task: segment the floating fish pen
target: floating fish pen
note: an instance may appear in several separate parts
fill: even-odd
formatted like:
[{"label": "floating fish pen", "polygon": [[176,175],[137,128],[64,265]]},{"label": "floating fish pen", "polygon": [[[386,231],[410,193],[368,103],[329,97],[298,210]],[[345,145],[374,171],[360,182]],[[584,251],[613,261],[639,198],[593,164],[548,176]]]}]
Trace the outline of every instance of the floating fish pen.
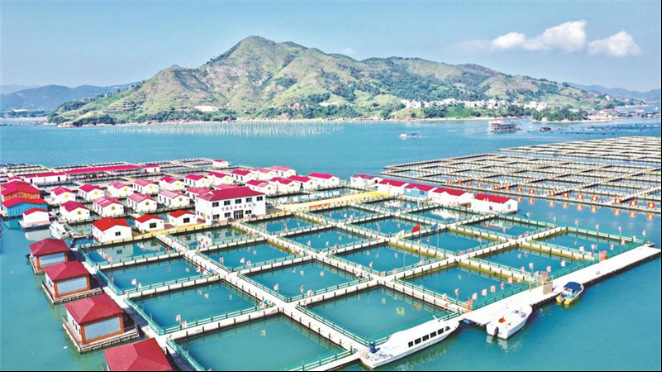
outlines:
[{"label": "floating fish pen", "polygon": [[324,227],[314,231],[301,233],[295,233],[283,236],[284,240],[297,244],[303,248],[318,251],[338,250],[344,247],[359,244],[371,238],[354,233],[338,227]]},{"label": "floating fish pen", "polygon": [[376,218],[357,223],[353,223],[355,226],[372,231],[374,233],[380,234],[389,237],[394,236],[400,233],[406,233],[430,229],[431,225],[423,224],[416,221],[412,221],[404,218],[394,217],[376,217]]},{"label": "floating fish pen", "polygon": [[328,221],[337,222],[347,222],[359,220],[372,217],[376,215],[376,213],[369,210],[364,209],[355,207],[338,207],[336,208],[324,209],[311,212],[312,214],[323,217]]},{"label": "floating fish pen", "polygon": [[234,245],[228,247],[207,251],[203,254],[210,260],[224,269],[231,272],[236,271],[241,271],[245,269],[256,268],[292,259],[298,256],[294,253],[286,248],[270,242],[263,241],[253,243]]},{"label": "floating fish pen", "polygon": [[431,255],[425,254],[390,243],[375,243],[375,244],[343,252],[335,255],[334,258],[339,259],[354,265],[359,265],[362,269],[381,276],[395,272],[401,272],[436,261],[436,257]]},{"label": "floating fish pen", "polygon": [[254,238],[245,232],[234,226],[225,225],[227,226],[215,227],[203,230],[197,230],[193,232],[176,233],[171,235],[174,239],[184,246],[192,250],[201,249],[210,249],[221,245],[225,245],[230,243],[250,240]]},{"label": "floating fish pen", "polygon": [[495,241],[468,233],[464,232],[452,231],[444,229],[418,235],[407,238],[408,241],[430,248],[438,250],[444,254],[457,255],[461,255],[470,252],[482,249],[494,244]]},{"label": "floating fish pen", "polygon": [[156,260],[175,257],[181,255],[180,253],[157,239],[147,239],[139,241],[101,246],[89,248],[81,248],[77,251],[82,254],[86,262],[92,266],[99,266],[103,267],[140,262],[145,262],[151,260]]},{"label": "floating fish pen", "polygon": [[261,230],[269,234],[276,234],[295,231],[309,228],[316,225],[315,223],[309,220],[291,215],[288,216],[264,219],[246,222],[246,224]]},{"label": "floating fish pen", "polygon": [[539,232],[553,228],[553,225],[539,222],[526,220],[514,217],[504,216],[503,217],[499,217],[487,219],[465,225],[460,225],[459,228],[468,227],[500,234],[512,239],[516,239],[535,234]]},{"label": "floating fish pen", "polygon": [[413,216],[426,219],[428,223],[434,225],[435,223],[446,224],[444,225],[460,222],[479,215],[478,214],[467,210],[445,207],[430,207],[425,209],[421,209],[413,212],[408,212],[402,216]]}]

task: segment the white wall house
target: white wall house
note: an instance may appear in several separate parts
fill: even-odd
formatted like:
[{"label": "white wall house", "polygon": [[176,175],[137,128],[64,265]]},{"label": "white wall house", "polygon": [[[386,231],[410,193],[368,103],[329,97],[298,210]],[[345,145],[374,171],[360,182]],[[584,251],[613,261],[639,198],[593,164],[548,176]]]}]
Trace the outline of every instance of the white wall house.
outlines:
[{"label": "white wall house", "polygon": [[285,178],[277,177],[270,180],[270,184],[274,185],[277,193],[294,193],[300,191],[301,185],[292,180]]},{"label": "white wall house", "polygon": [[78,190],[78,193],[81,198],[87,201],[92,201],[96,199],[104,196],[105,194],[103,190],[100,186],[96,185],[88,184],[81,185]]},{"label": "white wall house", "polygon": [[252,214],[257,216],[266,214],[266,199],[264,194],[253,190],[247,187],[236,188],[223,190],[214,190],[198,197],[195,202],[195,210],[197,215],[208,222],[215,221],[221,221],[231,219],[241,219]]},{"label": "white wall house", "polygon": [[139,179],[133,182],[133,188],[135,192],[147,195],[154,195],[158,193],[159,189],[158,185],[153,181],[145,179]]},{"label": "white wall house", "polygon": [[179,192],[175,191],[165,190],[161,190],[158,195],[158,202],[168,208],[184,208],[190,206],[190,197]]},{"label": "white wall house", "polygon": [[102,218],[92,223],[92,234],[95,239],[100,242],[108,242],[132,238],[132,230],[131,228],[125,219],[111,218]]},{"label": "white wall house", "polygon": [[49,223],[50,217],[48,211],[44,209],[38,208],[32,208],[25,211],[22,214],[23,227],[41,225]]},{"label": "white wall house", "polygon": [[471,204],[471,209],[484,213],[516,213],[518,210],[518,202],[507,197],[483,194],[477,194]]},{"label": "white wall house", "polygon": [[384,179],[377,184],[377,188],[378,192],[391,195],[403,195],[405,191],[405,187],[407,186],[407,183],[402,181],[386,179]]},{"label": "white wall house", "polygon": [[447,188],[437,188],[430,193],[430,199],[434,202],[443,205],[467,205],[472,203],[473,199],[473,193],[467,191]]},{"label": "white wall house", "polygon": [[207,175],[210,181],[213,186],[217,186],[223,184],[233,184],[234,182],[234,178],[228,174],[224,173],[216,172],[209,172]]},{"label": "white wall house", "polygon": [[51,202],[57,205],[61,205],[63,203],[69,201],[74,201],[77,195],[71,190],[67,188],[61,187],[57,187],[51,190],[50,197]]},{"label": "white wall house", "polygon": [[229,162],[221,159],[214,159],[212,163],[212,166],[215,168],[227,168],[230,166]]},{"label": "white wall house", "polygon": [[205,188],[191,187],[186,190],[186,195],[188,195],[191,201],[195,202],[196,198],[202,195],[207,193],[211,190],[207,188]]},{"label": "white wall house", "polygon": [[185,183],[182,181],[172,177],[166,176],[167,177],[162,177],[159,181],[159,185],[160,189],[165,190],[176,191],[180,191],[185,190]]},{"label": "white wall house", "polygon": [[291,176],[287,178],[293,181],[297,184],[299,185],[299,189],[301,190],[305,190],[305,191],[317,189],[319,185],[317,181],[309,177],[305,176]]},{"label": "white wall house", "polygon": [[93,208],[96,213],[104,217],[115,217],[120,216],[124,214],[124,207],[117,198],[104,197],[96,199],[93,203]]},{"label": "white wall house", "polygon": [[107,186],[107,191],[110,196],[117,198],[125,198],[132,194],[134,191],[132,187],[126,184],[118,182],[113,182]]},{"label": "white wall house", "polygon": [[266,195],[275,195],[277,190],[276,186],[272,184],[268,181],[260,180],[251,180],[246,183],[246,186],[252,190],[262,193]]},{"label": "white wall house", "polygon": [[316,181],[320,187],[324,188],[340,186],[340,179],[337,177],[330,174],[324,173],[319,173],[315,172],[308,175],[308,177]]},{"label": "white wall house", "polygon": [[185,175],[184,181],[187,186],[192,187],[209,187],[211,186],[211,182],[204,175],[196,174],[190,174],[186,176]]},{"label": "white wall house", "polygon": [[271,166],[270,169],[274,171],[276,173],[276,177],[285,178],[296,175],[296,170],[286,166],[282,166],[274,165],[276,166]]},{"label": "white wall house", "polygon": [[355,175],[350,178],[350,185],[353,187],[364,188],[369,187],[373,187],[383,180],[383,178],[377,176],[362,174],[358,174],[360,175]]},{"label": "white wall house", "polygon": [[59,210],[62,217],[68,222],[76,222],[85,221],[90,219],[90,213],[89,209],[82,204],[74,201],[69,201],[60,205],[60,209]]},{"label": "white wall house", "polygon": [[198,219],[196,214],[190,211],[186,210],[178,210],[168,214],[168,223],[175,227],[187,226],[189,225],[196,224]]},{"label": "white wall house", "polygon": [[138,213],[149,213],[157,211],[158,206],[157,202],[150,196],[138,193],[134,193],[127,198],[127,203],[129,208]]},{"label": "white wall house", "polygon": [[243,183],[256,179],[254,174],[251,173],[249,170],[237,169],[230,172],[230,173],[233,178],[237,181]]},{"label": "white wall house", "polygon": [[273,170],[265,168],[255,168],[251,170],[251,174],[253,174],[256,180],[268,181],[269,180],[275,177],[276,177],[276,172]]},{"label": "white wall house", "polygon": [[35,174],[22,176],[23,180],[29,183],[36,185],[44,185],[64,182],[68,179],[67,174],[63,172],[47,172],[45,173]]},{"label": "white wall house", "polygon": [[149,232],[163,230],[164,228],[164,220],[160,217],[155,215],[151,215],[147,214],[142,216],[135,219],[135,224],[137,229],[142,232]]},{"label": "white wall house", "polygon": [[160,171],[160,166],[157,164],[145,164],[147,165],[142,165],[143,172],[148,174],[152,174],[159,173]]}]

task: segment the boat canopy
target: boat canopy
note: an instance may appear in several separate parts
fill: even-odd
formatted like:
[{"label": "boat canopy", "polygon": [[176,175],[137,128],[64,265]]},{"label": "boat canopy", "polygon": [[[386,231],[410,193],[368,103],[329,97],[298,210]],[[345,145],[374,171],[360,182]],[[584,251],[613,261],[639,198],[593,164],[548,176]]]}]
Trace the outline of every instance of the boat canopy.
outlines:
[{"label": "boat canopy", "polygon": [[582,285],[576,282],[569,282],[565,285],[565,289],[568,289],[574,291],[578,291],[581,289]]}]

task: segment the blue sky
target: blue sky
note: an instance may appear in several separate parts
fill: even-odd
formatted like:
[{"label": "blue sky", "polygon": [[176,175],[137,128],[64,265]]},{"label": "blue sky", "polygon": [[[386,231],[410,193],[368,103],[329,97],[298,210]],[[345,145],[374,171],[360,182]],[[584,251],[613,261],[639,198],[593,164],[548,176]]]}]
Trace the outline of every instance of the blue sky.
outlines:
[{"label": "blue sky", "polygon": [[74,86],[83,84],[108,85],[142,80],[173,64],[194,67],[221,53],[246,36],[258,35],[277,41],[292,41],[328,52],[341,52],[357,59],[394,56],[417,57],[448,63],[476,63],[511,74],[521,74],[553,80],[646,90],[660,87],[661,45],[660,3],[656,1],[628,0],[608,1],[481,0],[449,1],[300,1],[114,0],[1,0],[0,52],[2,84],[40,85],[55,84]]}]

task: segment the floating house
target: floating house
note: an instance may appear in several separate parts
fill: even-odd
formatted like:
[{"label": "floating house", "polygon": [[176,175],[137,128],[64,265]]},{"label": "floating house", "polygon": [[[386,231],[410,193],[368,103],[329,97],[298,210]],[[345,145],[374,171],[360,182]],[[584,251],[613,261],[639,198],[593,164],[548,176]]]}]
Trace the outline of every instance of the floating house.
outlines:
[{"label": "floating house", "polygon": [[160,165],[156,164],[147,164],[141,166],[143,171],[143,173],[150,174],[155,174],[160,172]]},{"label": "floating house", "polygon": [[472,203],[473,199],[473,193],[467,191],[455,189],[447,188],[440,187],[433,190],[430,194],[430,199],[434,202],[443,205],[468,205]]},{"label": "floating house", "polygon": [[115,217],[123,215],[125,213],[124,209],[124,205],[116,198],[106,197],[105,196],[94,200],[93,205],[93,210],[101,216],[106,217]]},{"label": "floating house", "polygon": [[70,201],[74,201],[77,195],[71,190],[67,188],[63,187],[57,187],[52,189],[50,193],[50,200],[52,204],[60,205],[65,202]]},{"label": "floating house", "polygon": [[272,195],[276,194],[276,186],[268,181],[262,180],[251,180],[246,183],[246,186],[252,190],[262,193],[266,195]]},{"label": "floating house", "polygon": [[257,216],[266,214],[266,202],[264,194],[253,190],[248,187],[240,187],[226,190],[214,190],[200,196],[195,200],[195,209],[198,216],[208,222],[215,221],[220,221],[232,219],[242,219],[245,217],[254,215]]},{"label": "floating house", "polygon": [[24,180],[32,184],[39,185],[45,185],[61,183],[67,181],[68,178],[66,173],[62,172],[44,172],[46,173],[33,174],[21,176]]},{"label": "floating house", "polygon": [[158,185],[154,181],[146,179],[139,179],[134,181],[133,188],[135,192],[147,195],[154,195],[158,193],[159,189]]},{"label": "floating house", "polygon": [[63,240],[51,238],[48,238],[34,243],[29,246],[30,252],[30,260],[34,270],[38,273],[42,272],[45,267],[61,263],[68,261],[68,256],[69,248]]},{"label": "floating house", "polygon": [[95,342],[112,338],[121,335],[125,333],[124,318],[124,312],[106,293],[82,299],[65,304],[66,314],[64,322],[64,327],[69,336],[80,350],[85,346]]},{"label": "floating house", "polygon": [[243,183],[249,182],[248,181],[256,179],[255,175],[248,170],[240,169],[236,169],[230,172],[231,176],[238,182]]},{"label": "floating house", "polygon": [[48,224],[50,221],[50,216],[48,211],[44,209],[40,208],[32,208],[22,213],[22,224],[23,228],[26,228],[34,226],[42,226]]},{"label": "floating house", "polygon": [[166,190],[161,190],[158,195],[158,202],[163,205],[167,208],[184,208],[190,206],[190,197],[181,193],[176,191]]},{"label": "floating house", "polygon": [[319,187],[325,188],[334,187],[340,186],[340,179],[337,177],[327,173],[323,173],[313,172],[308,175],[308,177],[316,181]]},{"label": "floating house", "polygon": [[377,184],[377,188],[378,192],[391,195],[402,195],[405,193],[405,189],[408,183],[401,181],[388,179],[384,179]]},{"label": "floating house", "polygon": [[351,176],[350,181],[350,185],[353,187],[363,188],[374,187],[381,181],[384,179],[377,176],[362,174]]},{"label": "floating house", "polygon": [[211,183],[204,175],[196,174],[190,174],[186,176],[185,175],[184,181],[187,186],[192,187],[198,187],[202,188],[211,186],[210,183]]},{"label": "floating house", "polygon": [[60,205],[59,211],[62,217],[68,222],[76,222],[88,220],[90,219],[90,213],[89,209],[82,204],[78,202],[73,201],[69,201]]},{"label": "floating house", "polygon": [[437,187],[433,186],[421,184],[411,183],[405,186],[404,191],[404,195],[406,196],[420,198],[427,198],[431,195],[429,194]]},{"label": "floating house", "polygon": [[301,185],[294,181],[290,179],[279,177],[277,177],[270,180],[269,183],[275,186],[277,193],[294,193],[300,191]]},{"label": "floating house", "polygon": [[318,182],[316,180],[306,176],[292,176],[288,177],[288,179],[293,181],[297,184],[299,185],[299,190],[305,190],[305,191],[317,189],[319,186]]},{"label": "floating house", "polygon": [[156,201],[150,196],[138,193],[134,193],[127,198],[127,204],[129,208],[138,213],[147,213],[154,212],[158,209],[158,205]]},{"label": "floating house", "polygon": [[125,219],[111,218],[102,218],[92,223],[92,234],[95,239],[100,242],[109,242],[128,239],[132,238],[132,231],[130,226]]},{"label": "floating house", "polygon": [[81,185],[78,190],[78,193],[81,198],[87,201],[92,201],[105,195],[103,190],[100,186],[96,185],[88,184]]},{"label": "floating house", "polygon": [[38,208],[43,209],[48,208],[47,202],[42,199],[37,199],[13,198],[6,201],[3,201],[1,205],[2,210],[7,217],[17,217],[21,216],[24,212],[34,208]]},{"label": "floating house", "polygon": [[172,371],[174,370],[155,338],[151,338],[145,340],[104,350],[104,354],[106,361],[106,370],[111,371]]},{"label": "floating house", "polygon": [[111,182],[107,187],[107,191],[109,195],[115,198],[126,198],[134,192],[133,188],[126,184],[118,182]]},{"label": "floating house", "polygon": [[213,159],[212,166],[215,168],[227,168],[230,166],[229,162],[221,159],[215,159],[214,161]]},{"label": "floating house", "polygon": [[197,218],[196,214],[190,211],[186,210],[178,210],[168,214],[168,223],[175,227],[187,226],[197,223]]},{"label": "floating house", "polygon": [[188,195],[191,200],[195,201],[198,196],[208,193],[210,190],[209,188],[205,188],[191,187],[186,190],[186,194]]},{"label": "floating house", "polygon": [[213,186],[216,186],[224,184],[233,184],[235,179],[231,176],[225,173],[215,172],[209,172],[207,175],[210,181]]},{"label": "floating house", "polygon": [[269,169],[273,170],[276,174],[276,177],[285,178],[291,177],[296,175],[296,170],[286,166],[282,166],[274,165],[276,166],[271,166]]},{"label": "floating house", "polygon": [[479,212],[486,213],[517,213],[518,209],[518,202],[507,197],[501,196],[482,194],[477,194],[471,204],[471,208]]},{"label": "floating house", "polygon": [[168,176],[164,177],[162,177],[159,181],[159,185],[160,189],[164,190],[177,191],[181,191],[185,189],[185,183],[182,181],[172,177]]},{"label": "floating house", "polygon": [[151,215],[147,214],[142,216],[135,219],[136,228],[141,232],[149,232],[163,230],[164,228],[164,222],[163,218],[155,215]]},{"label": "floating house", "polygon": [[91,287],[90,275],[86,268],[79,261],[68,261],[43,268],[44,274],[43,285],[50,297],[54,300],[90,291]]},{"label": "floating house", "polygon": [[28,183],[21,181],[17,180],[13,180],[0,186],[0,200],[4,202],[13,199],[41,199],[40,190],[33,186]]},{"label": "floating house", "polygon": [[274,170],[265,168],[255,168],[250,171],[254,176],[256,180],[266,181],[276,177],[276,173]]}]

